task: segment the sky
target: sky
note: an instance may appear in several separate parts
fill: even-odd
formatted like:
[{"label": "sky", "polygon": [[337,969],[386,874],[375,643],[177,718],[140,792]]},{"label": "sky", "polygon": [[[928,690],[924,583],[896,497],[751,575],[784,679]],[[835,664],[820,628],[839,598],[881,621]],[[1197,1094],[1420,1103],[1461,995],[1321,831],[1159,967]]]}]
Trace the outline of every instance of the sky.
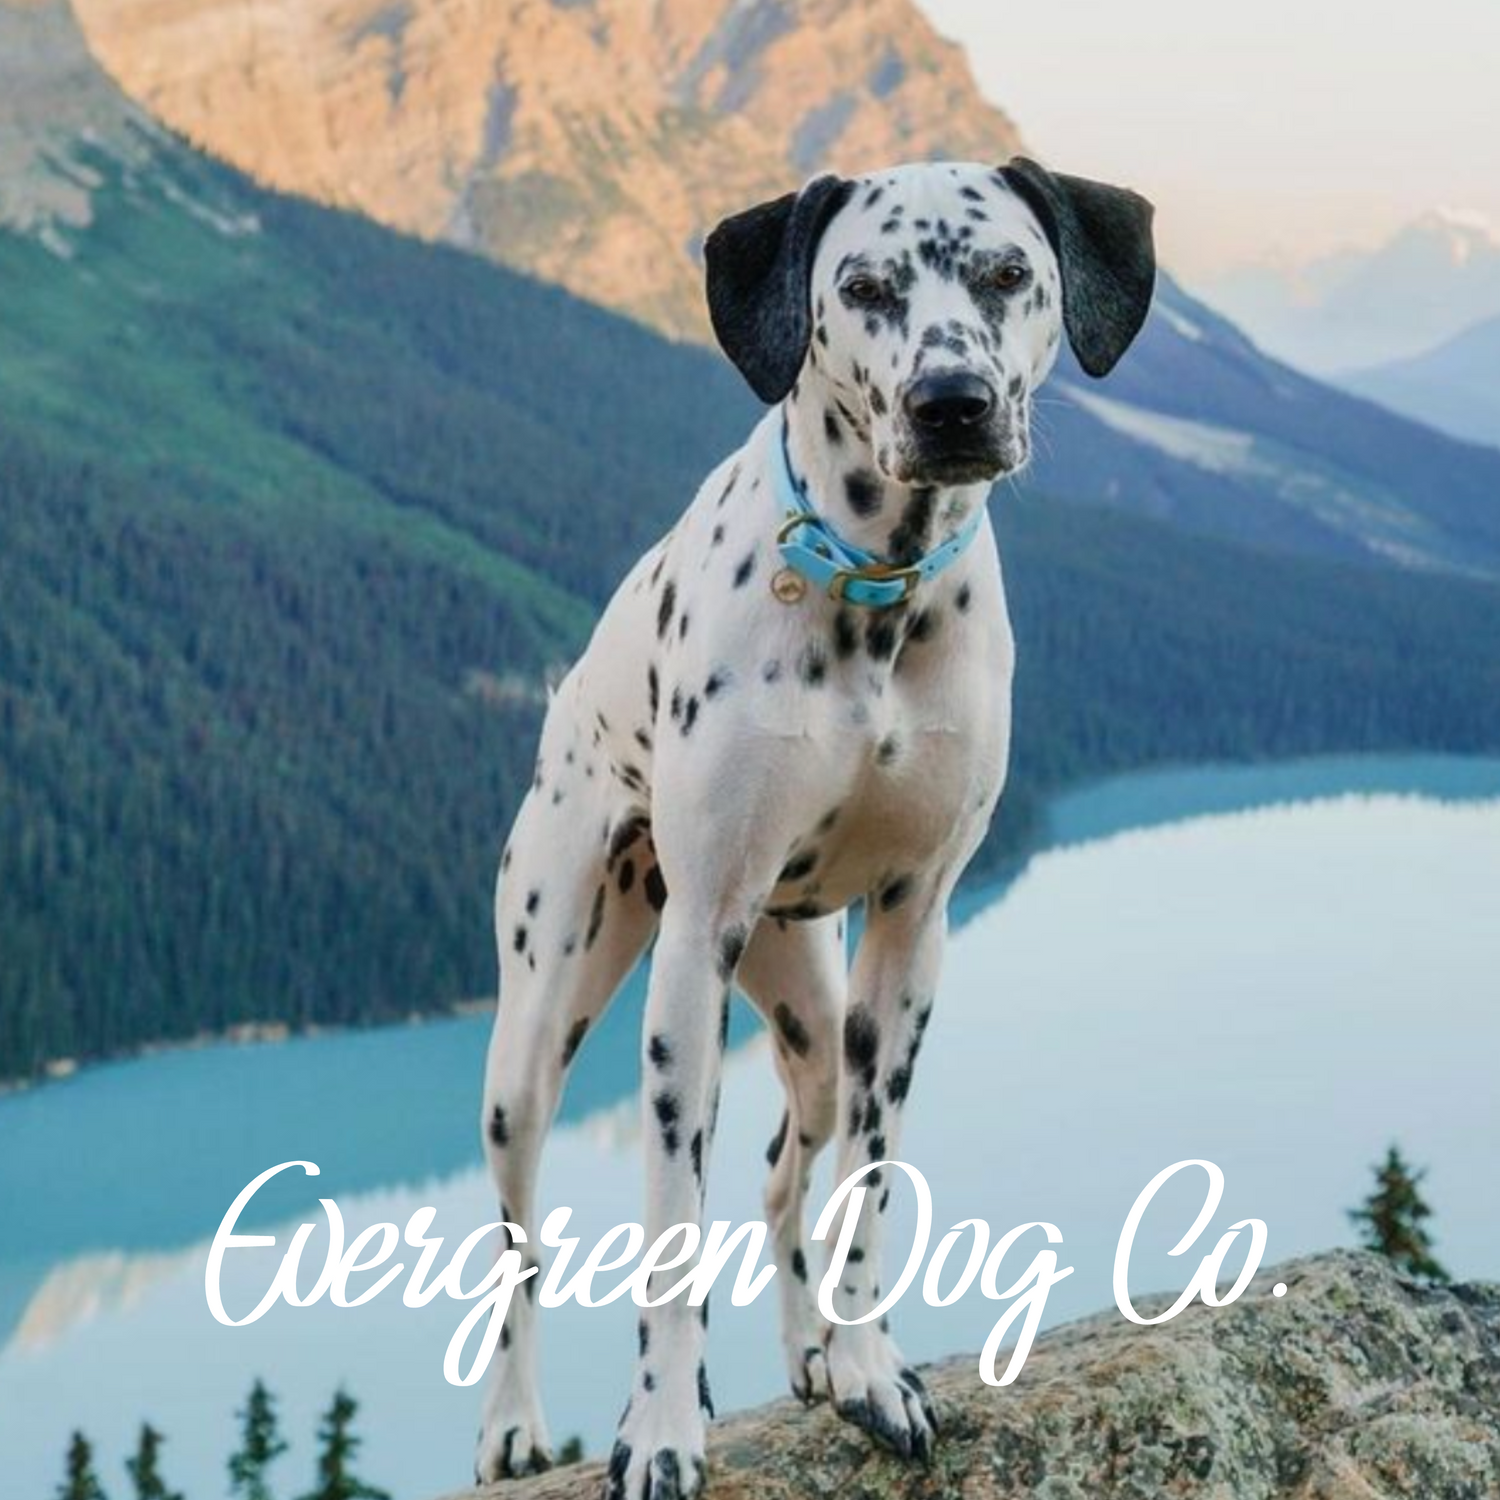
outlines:
[{"label": "sky", "polygon": [[1500,227],[1500,0],[1437,0],[1382,6],[1361,0],[1258,0],[1255,5],[1202,0],[917,0],[941,32],[966,46],[982,91],[1014,118],[1031,148],[1054,167],[1135,186],[1158,203],[1158,237],[1166,262],[1191,279],[1260,260],[1298,265],[1337,248],[1375,244],[1404,223],[1435,207],[1476,210]]}]

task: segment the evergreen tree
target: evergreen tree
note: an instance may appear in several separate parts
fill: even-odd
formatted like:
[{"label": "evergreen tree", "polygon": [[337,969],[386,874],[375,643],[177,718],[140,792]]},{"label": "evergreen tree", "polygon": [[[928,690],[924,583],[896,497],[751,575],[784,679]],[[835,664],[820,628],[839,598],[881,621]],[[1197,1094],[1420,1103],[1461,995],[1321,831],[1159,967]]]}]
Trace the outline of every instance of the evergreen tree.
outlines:
[{"label": "evergreen tree", "polygon": [[66,1479],[57,1491],[57,1500],[106,1500],[105,1493],[94,1471],[92,1446],[81,1431],[75,1430],[72,1435],[66,1459]]},{"label": "evergreen tree", "polygon": [[318,1462],[318,1485],[301,1500],[391,1500],[388,1494],[358,1478],[351,1471],[351,1463],[362,1441],[352,1433],[353,1420],[359,1405],[342,1387],[336,1393],[331,1407],[324,1415],[319,1437],[322,1446]]},{"label": "evergreen tree", "polygon": [[1414,1172],[1393,1143],[1383,1164],[1375,1168],[1377,1188],[1360,1208],[1348,1212],[1352,1221],[1361,1227],[1363,1247],[1385,1256],[1407,1274],[1436,1282],[1448,1282],[1449,1274],[1432,1254],[1433,1242],[1423,1225],[1433,1212],[1418,1191],[1426,1170]]},{"label": "evergreen tree", "polygon": [[229,1458],[230,1492],[237,1500],[273,1500],[265,1473],[272,1462],[287,1450],[287,1444],[280,1436],[273,1398],[261,1380],[257,1379],[253,1384],[246,1407],[239,1415],[241,1423],[241,1447]]},{"label": "evergreen tree", "polygon": [[136,1500],[183,1500],[182,1494],[168,1489],[159,1472],[159,1449],[164,1440],[162,1434],[148,1423],[142,1423],[136,1455],[126,1461],[126,1467],[134,1485]]}]

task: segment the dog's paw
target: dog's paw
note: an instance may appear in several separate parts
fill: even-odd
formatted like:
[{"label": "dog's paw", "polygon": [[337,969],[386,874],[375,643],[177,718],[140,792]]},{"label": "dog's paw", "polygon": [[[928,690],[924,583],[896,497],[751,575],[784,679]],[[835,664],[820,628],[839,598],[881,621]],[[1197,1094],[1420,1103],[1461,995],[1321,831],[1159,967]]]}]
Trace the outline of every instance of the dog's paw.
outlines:
[{"label": "dog's paw", "polygon": [[545,1423],[533,1390],[526,1385],[513,1365],[498,1366],[487,1394],[475,1462],[476,1483],[483,1484],[544,1472],[552,1466],[553,1457]]},{"label": "dog's paw", "polygon": [[789,1342],[785,1349],[792,1395],[805,1405],[813,1405],[827,1399],[830,1393],[828,1368],[825,1350],[821,1343],[795,1346]]},{"label": "dog's paw", "polygon": [[543,1473],[553,1466],[553,1456],[546,1435],[539,1423],[517,1422],[503,1428],[486,1426],[480,1432],[475,1463],[475,1483],[481,1485]]},{"label": "dog's paw", "polygon": [[608,1466],[603,1493],[604,1500],[695,1500],[704,1494],[706,1482],[705,1425],[700,1409],[673,1417],[666,1409],[667,1403],[661,1395],[643,1400],[638,1396],[623,1416]]},{"label": "dog's paw", "polygon": [[867,1325],[837,1328],[828,1348],[829,1383],[834,1407],[840,1417],[858,1427],[904,1459],[929,1463],[939,1427],[936,1411],[921,1378],[904,1363],[892,1339]]}]

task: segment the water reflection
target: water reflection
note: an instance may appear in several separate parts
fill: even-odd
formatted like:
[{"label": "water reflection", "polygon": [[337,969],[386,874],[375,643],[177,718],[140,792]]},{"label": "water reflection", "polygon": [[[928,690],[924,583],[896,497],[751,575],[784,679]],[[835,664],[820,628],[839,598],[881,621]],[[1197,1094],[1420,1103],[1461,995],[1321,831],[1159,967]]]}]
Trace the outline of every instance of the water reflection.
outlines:
[{"label": "water reflection", "polygon": [[[1500,1219],[1494,1151],[1500,1124],[1491,1068],[1500,1038],[1500,801],[1459,805],[1382,796],[1205,818],[1050,852],[958,933],[922,1063],[904,1152],[931,1180],[938,1227],[977,1214],[998,1233],[1023,1220],[1048,1219],[1063,1228],[1062,1262],[1078,1269],[1054,1294],[1048,1321],[1107,1305],[1113,1244],[1136,1192],[1164,1164],[1194,1155],[1217,1160],[1230,1181],[1218,1227],[1251,1213],[1269,1221],[1273,1258],[1349,1240],[1342,1210],[1363,1191],[1367,1165],[1392,1137],[1427,1164],[1443,1257],[1457,1274],[1496,1274]],[[64,1086],[0,1102],[0,1330],[0,1442],[14,1494],[50,1493],[70,1427],[80,1425],[116,1460],[145,1416],[169,1433],[168,1476],[197,1500],[220,1493],[234,1411],[256,1373],[279,1391],[296,1445],[279,1487],[293,1493],[311,1479],[313,1415],[341,1379],[363,1400],[367,1472],[411,1500],[465,1483],[478,1397],[443,1384],[442,1351],[466,1309],[444,1298],[417,1312],[401,1305],[399,1284],[362,1309],[277,1309],[251,1328],[225,1330],[206,1311],[202,1281],[207,1240],[235,1192],[268,1164],[311,1157],[324,1175],[284,1174],[252,1217],[283,1241],[319,1194],[337,1196],[349,1233],[431,1203],[454,1240],[495,1215],[473,1131],[486,1022],[478,1018],[252,1050],[210,1049],[93,1071]],[[635,1065],[634,1021],[624,1006],[586,1050],[576,1117],[548,1145],[543,1200],[570,1205],[584,1243],[641,1213],[634,1104],[608,1103]],[[635,1312],[627,1304],[546,1313],[544,1373],[554,1433],[602,1446],[627,1384]],[[762,1042],[752,1039],[729,1058],[709,1212],[738,1221],[758,1217],[763,1151],[782,1109]],[[711,1355],[721,1409],[776,1395],[781,1379],[772,1293],[747,1310],[716,1298]],[[942,1312],[907,1297],[895,1322],[911,1355],[978,1348],[1001,1310],[973,1294]],[[1202,1190],[1185,1178],[1158,1202],[1142,1233],[1138,1284],[1181,1284],[1182,1270],[1163,1256]],[[279,1251],[243,1251],[226,1262],[225,1302],[248,1309],[268,1283]],[[898,1189],[894,1246],[909,1232],[909,1199]],[[105,1483],[124,1489],[117,1462]]]}]

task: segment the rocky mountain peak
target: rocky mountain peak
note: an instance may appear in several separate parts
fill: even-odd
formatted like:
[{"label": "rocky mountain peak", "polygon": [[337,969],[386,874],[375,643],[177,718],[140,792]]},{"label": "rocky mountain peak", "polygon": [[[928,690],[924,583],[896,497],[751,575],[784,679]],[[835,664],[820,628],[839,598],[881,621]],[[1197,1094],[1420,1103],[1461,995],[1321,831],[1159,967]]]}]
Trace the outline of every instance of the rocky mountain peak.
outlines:
[{"label": "rocky mountain peak", "polygon": [[938,36],[910,0],[78,0],[80,17],[96,53],[128,92],[167,124],[271,185],[363,211],[394,227],[473,248],[684,337],[706,330],[696,257],[703,233],[719,216],[785,190],[820,169],[856,170],[916,156],[1003,160],[1020,146],[1013,124],[979,96],[960,48]]},{"label": "rocky mountain peak", "polygon": [[99,70],[66,0],[0,0],[0,225],[39,235],[58,254],[69,253],[63,229],[88,223],[100,162],[111,159],[127,168],[146,159],[158,128]]}]

